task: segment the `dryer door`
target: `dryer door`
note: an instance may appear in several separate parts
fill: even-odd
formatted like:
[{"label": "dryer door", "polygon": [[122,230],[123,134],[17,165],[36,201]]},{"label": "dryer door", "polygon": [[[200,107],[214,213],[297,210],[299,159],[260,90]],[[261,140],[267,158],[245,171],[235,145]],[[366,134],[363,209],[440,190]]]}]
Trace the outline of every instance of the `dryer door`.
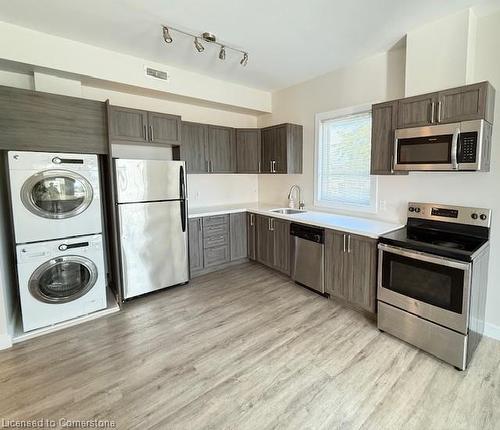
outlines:
[{"label": "dryer door", "polygon": [[81,297],[91,290],[97,280],[98,274],[96,265],[89,259],[79,256],[72,256],[68,255],[52,259],[44,263],[35,270],[29,280],[29,290],[32,296],[38,300],[45,303],[68,303]]},{"label": "dryer door", "polygon": [[91,184],[82,176],[74,172],[66,170],[47,170],[36,174],[27,179],[23,185],[21,191],[21,199],[25,207],[34,214],[45,218],[54,219],[64,219],[76,216],[86,210],[92,202],[93,196],[93,190]]}]

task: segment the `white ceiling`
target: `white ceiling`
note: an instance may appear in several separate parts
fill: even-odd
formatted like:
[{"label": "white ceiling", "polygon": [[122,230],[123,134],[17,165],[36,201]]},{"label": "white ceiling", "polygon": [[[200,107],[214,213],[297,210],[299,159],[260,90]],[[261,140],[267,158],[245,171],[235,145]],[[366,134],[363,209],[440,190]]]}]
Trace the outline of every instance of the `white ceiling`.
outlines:
[{"label": "white ceiling", "polygon": [[[202,73],[217,78],[265,90],[276,90],[310,79],[369,55],[388,49],[413,28],[482,1],[480,0],[251,0],[212,0],[207,2],[188,0],[0,0],[0,20],[108,49]],[[162,41],[161,23],[195,32],[212,31],[222,41],[249,51],[249,62],[246,68],[239,66],[240,56],[228,50],[225,62],[218,60],[218,52],[215,46],[209,46],[200,54],[195,51],[192,39],[173,33],[174,42],[168,46]]]}]

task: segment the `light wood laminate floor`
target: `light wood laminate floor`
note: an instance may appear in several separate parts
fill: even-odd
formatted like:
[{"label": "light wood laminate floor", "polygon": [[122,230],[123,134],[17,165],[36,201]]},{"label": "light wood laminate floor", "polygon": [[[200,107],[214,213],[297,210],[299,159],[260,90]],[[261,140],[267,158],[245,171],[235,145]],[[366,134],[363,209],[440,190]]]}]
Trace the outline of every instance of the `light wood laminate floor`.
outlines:
[{"label": "light wood laminate floor", "polygon": [[119,313],[23,343],[0,353],[0,418],[19,419],[49,418],[89,419],[98,418],[115,420],[117,428],[200,429],[337,429],[500,429],[500,343],[484,337],[469,368],[464,373],[378,330],[372,321],[355,312],[293,284],[289,279],[257,264],[247,263],[195,279],[187,286],[174,288],[134,300]]}]

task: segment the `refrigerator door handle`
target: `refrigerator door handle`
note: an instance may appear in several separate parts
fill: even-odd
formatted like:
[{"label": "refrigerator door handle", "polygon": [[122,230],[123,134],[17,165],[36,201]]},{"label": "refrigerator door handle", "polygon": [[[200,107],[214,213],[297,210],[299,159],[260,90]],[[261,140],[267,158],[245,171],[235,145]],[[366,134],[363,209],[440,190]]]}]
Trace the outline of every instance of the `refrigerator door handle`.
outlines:
[{"label": "refrigerator door handle", "polygon": [[183,166],[180,166],[179,175],[180,195],[180,199],[184,200],[186,197],[185,181],[184,168]]},{"label": "refrigerator door handle", "polygon": [[180,200],[180,204],[181,220],[182,232],[186,232],[186,201],[184,200]]}]

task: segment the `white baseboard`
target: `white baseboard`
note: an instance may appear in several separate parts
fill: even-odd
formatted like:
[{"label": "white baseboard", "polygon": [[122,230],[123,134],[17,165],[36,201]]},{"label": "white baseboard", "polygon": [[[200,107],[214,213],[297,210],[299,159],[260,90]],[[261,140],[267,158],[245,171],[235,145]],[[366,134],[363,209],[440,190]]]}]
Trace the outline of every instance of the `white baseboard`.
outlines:
[{"label": "white baseboard", "polygon": [[0,335],[0,350],[10,348],[12,345],[12,341],[11,337],[5,334],[4,335]]},{"label": "white baseboard", "polygon": [[484,331],[484,335],[494,339],[500,340],[500,326],[499,326],[489,323],[486,322],[485,325]]}]

